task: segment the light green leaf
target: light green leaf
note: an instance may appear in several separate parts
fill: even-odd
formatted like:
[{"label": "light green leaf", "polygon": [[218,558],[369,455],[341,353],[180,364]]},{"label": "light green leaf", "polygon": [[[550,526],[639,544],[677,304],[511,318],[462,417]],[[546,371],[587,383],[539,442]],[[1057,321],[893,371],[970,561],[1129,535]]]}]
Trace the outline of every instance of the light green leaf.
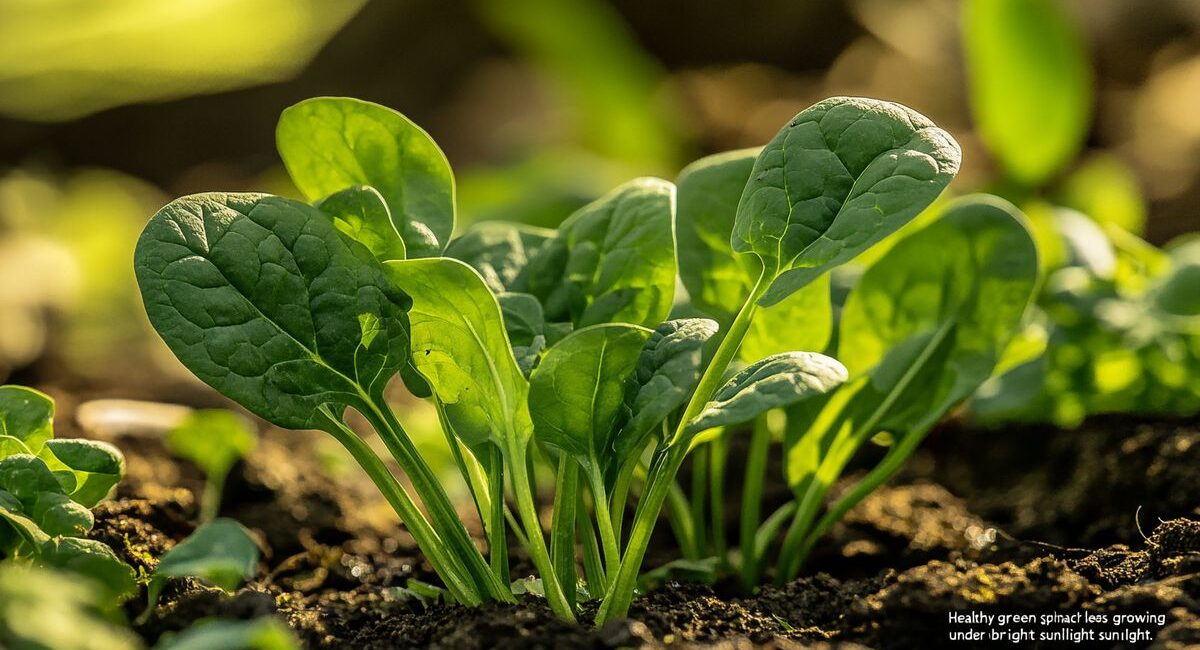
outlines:
[{"label": "light green leaf", "polygon": [[846,369],[838,361],[820,354],[803,352],[791,352],[778,354],[761,360],[745,368],[721,387],[698,415],[687,424],[684,434],[690,436],[715,427],[740,424],[772,409],[792,405],[812,397],[830,392],[847,379]]},{"label": "light green leaf", "polygon": [[1075,156],[1087,133],[1093,100],[1091,72],[1082,36],[1055,0],[969,0],[963,4],[963,32],[972,111],[983,141],[1014,179],[1028,186],[1039,186]]},{"label": "light green leaf", "polygon": [[0,387],[0,435],[13,437],[22,442],[32,452],[39,450],[44,442],[53,437],[54,402],[50,397],[36,390],[22,386],[6,385]]},{"label": "light green leaf", "polygon": [[655,178],[641,178],[627,183],[576,212],[563,223],[554,239],[547,243],[531,262],[527,274],[528,290],[542,301],[548,321],[570,320],[578,328],[596,324],[620,322],[651,327],[665,319],[673,303],[676,269],[673,229],[675,189],[671,183]]},{"label": "light green leaf", "polygon": [[626,458],[638,450],[657,426],[688,401],[698,384],[703,370],[704,345],[718,332],[717,322],[707,319],[676,319],[659,325],[648,338],[639,356],[634,376],[627,384],[625,400],[630,416],[615,439],[614,445],[617,458]]},{"label": "light green leaf", "polygon": [[566,453],[585,464],[597,465],[609,457],[612,434],[624,407],[625,383],[632,377],[642,349],[650,333],[647,329],[625,324],[606,324],[587,327],[575,331],[546,352],[541,362],[530,377],[529,407],[533,418],[534,432],[540,442]]},{"label": "light green leaf", "polygon": [[1077,210],[1100,224],[1111,224],[1137,235],[1144,234],[1147,212],[1146,200],[1135,172],[1121,158],[1109,153],[1100,153],[1090,157],[1064,179],[1058,194],[1059,203]]},{"label": "light green leaf", "polygon": [[48,441],[39,455],[59,478],[69,474],[71,480],[64,487],[72,499],[88,508],[93,507],[107,496],[110,491],[123,477],[125,468],[124,457],[114,445],[100,441],[81,439],[58,439]]},{"label": "light green leaf", "polygon": [[455,431],[474,450],[489,440],[501,444],[511,436],[527,441],[532,431],[527,399],[529,386],[514,357],[498,303],[478,273],[463,262],[446,257],[389,263],[395,283],[412,298],[411,327],[412,362],[442,403]]},{"label": "light green leaf", "polygon": [[193,625],[185,630],[169,637],[156,646],[156,650],[298,650],[300,646],[287,626],[281,621],[270,615],[251,620],[214,620]]},{"label": "light green leaf", "polygon": [[734,251],[756,253],[768,269],[778,274],[759,303],[765,306],[775,304],[832,268],[847,261],[907,223],[936,198],[958,171],[961,154],[956,141],[926,118],[898,104],[869,99],[840,97],[824,100],[796,115],[759,154],[738,206],[731,244]]},{"label": "light green leaf", "polygon": [[555,235],[554,231],[525,225],[502,222],[481,222],[473,225],[447,247],[445,256],[461,260],[474,268],[484,279],[490,289],[497,294],[508,292],[525,292],[527,283],[526,270],[530,260]]},{"label": "light green leaf", "polygon": [[1097,277],[1111,280],[1115,272],[1117,263],[1115,251],[1103,229],[1085,215],[1067,208],[1060,208],[1053,211],[1055,229],[1062,240],[1067,265],[1083,267]]},{"label": "light green leaf", "polygon": [[[754,255],[733,253],[729,244],[741,195],[750,177],[759,149],[747,149],[705,157],[686,167],[678,178],[678,213],[676,223],[680,277],[693,306],[719,322],[722,330],[728,329],[739,307],[745,302],[762,271],[762,262]],[[738,353],[746,361],[754,361],[776,353],[794,350],[824,350],[832,332],[833,317],[827,277],[822,277],[770,307],[758,309]]]},{"label": "light green leaf", "polygon": [[150,603],[154,602],[167,578],[195,577],[229,592],[234,591],[240,584],[254,575],[259,557],[259,549],[243,526],[232,519],[218,518],[198,529],[162,556],[152,578]]},{"label": "light green leaf", "polygon": [[167,443],[172,453],[195,463],[210,477],[224,477],[238,460],[248,455],[256,447],[257,435],[243,418],[227,409],[195,410],[168,434]]},{"label": "light green leaf", "polygon": [[368,185],[376,189],[386,201],[393,223],[402,236],[409,257],[438,256],[449,241],[455,222],[454,181],[448,161],[429,135],[401,114],[384,106],[351,98],[318,97],[301,102],[282,112],[276,131],[277,148],[293,181],[309,200],[315,201],[351,186]]},{"label": "light green leaf", "polygon": [[362,406],[367,397],[376,397],[408,357],[407,310],[412,301],[399,291],[367,249],[345,239],[319,211],[303,203],[266,195],[213,193],[185,197],[168,204],[153,217],[138,242],[135,259],[138,282],[150,321],[177,357],[203,381],[265,419],[285,428],[330,428],[319,407],[327,403]]},{"label": "light green leaf", "polygon": [[386,202],[376,189],[369,186],[356,186],[341,190],[319,201],[315,206],[322,212],[330,217],[339,231],[365,246],[381,261],[406,259],[406,250],[404,241],[393,222]]},{"label": "light green leaf", "polygon": [[28,566],[13,562],[0,563],[0,645],[13,650],[141,650],[141,639],[130,629],[110,619],[118,609],[118,603],[93,585],[63,572]]},{"label": "light green leaf", "polygon": [[24,442],[17,438],[5,435],[0,435],[0,459],[15,454],[31,454],[31,452]]}]

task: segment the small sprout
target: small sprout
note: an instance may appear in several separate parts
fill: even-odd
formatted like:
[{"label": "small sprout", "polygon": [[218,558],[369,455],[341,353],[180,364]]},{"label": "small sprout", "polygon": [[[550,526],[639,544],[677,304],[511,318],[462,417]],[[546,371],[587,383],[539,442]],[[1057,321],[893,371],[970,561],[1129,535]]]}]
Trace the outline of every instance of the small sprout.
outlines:
[{"label": "small sprout", "polygon": [[168,580],[172,578],[195,577],[230,594],[255,574],[259,558],[259,549],[247,530],[240,524],[232,519],[218,518],[198,528],[187,538],[172,548],[162,556],[149,582],[147,608],[142,618],[148,618]]},{"label": "small sprout", "polygon": [[194,411],[168,433],[167,442],[171,452],[196,464],[206,475],[206,485],[201,498],[200,523],[212,521],[219,513],[223,489],[227,475],[237,461],[247,456],[257,444],[257,434],[245,419],[230,411],[216,409]]}]

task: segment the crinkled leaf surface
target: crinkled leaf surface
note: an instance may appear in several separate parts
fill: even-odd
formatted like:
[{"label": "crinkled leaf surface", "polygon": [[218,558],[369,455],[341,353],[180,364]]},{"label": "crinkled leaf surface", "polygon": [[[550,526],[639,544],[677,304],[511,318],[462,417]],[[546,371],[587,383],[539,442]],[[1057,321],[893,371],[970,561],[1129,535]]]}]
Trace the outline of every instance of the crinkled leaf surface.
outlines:
[{"label": "crinkled leaf surface", "polygon": [[756,253],[768,267],[780,273],[759,302],[763,305],[773,305],[834,267],[845,262],[907,223],[939,195],[959,169],[961,153],[954,139],[923,116],[901,105],[872,99],[836,97],[819,102],[794,117],[759,154],[739,203],[731,243],[734,251]]},{"label": "crinkled leaf surface", "polygon": [[[678,179],[678,211],[676,225],[679,261],[679,275],[693,306],[718,321],[724,331],[732,323],[737,311],[750,294],[762,270],[762,262],[753,254],[732,252],[729,244],[740,198],[747,184],[760,149],[745,149],[702,158],[683,169]],[[738,353],[745,360],[754,361],[776,353],[796,350],[823,351],[832,333],[833,317],[827,276],[823,276],[775,304],[757,311]]]},{"label": "crinkled leaf surface", "polygon": [[516,360],[523,374],[528,377],[546,346],[545,320],[541,304],[533,295],[521,293],[500,293],[496,297],[500,306],[503,320]]},{"label": "crinkled leaf surface", "polygon": [[150,221],[138,242],[135,258],[136,275],[150,321],[177,357],[203,381],[268,421],[287,428],[323,428],[328,425],[318,409],[323,404],[359,405],[369,396],[379,393],[408,357],[407,310],[412,301],[396,287],[367,249],[344,238],[320,212],[307,204],[268,195],[212,193],[182,197],[165,206]]},{"label": "crinkled leaf surface", "polygon": [[49,536],[66,536],[75,537],[84,535],[94,524],[93,514],[87,508],[61,493],[43,492],[38,496],[29,512],[30,518]]},{"label": "crinkled leaf surface", "polygon": [[450,258],[433,258],[389,263],[396,283],[412,298],[411,321],[412,362],[431,387],[437,399],[443,403],[454,430],[468,446],[475,448],[490,440],[501,445],[510,435],[527,441],[532,432],[527,399],[529,386],[514,357],[498,303],[478,273],[464,263]]},{"label": "crinkled leaf surface", "polygon": [[617,458],[624,458],[638,450],[657,425],[686,403],[698,384],[703,371],[704,345],[718,332],[718,325],[714,320],[696,318],[671,320],[659,325],[648,338],[639,356],[633,377],[626,384],[625,402],[630,415],[614,441]]},{"label": "crinkled leaf surface", "polygon": [[367,185],[376,189],[386,201],[392,220],[404,241],[408,257],[439,256],[449,241],[455,222],[454,182],[448,161],[431,137],[418,126],[396,111],[377,104],[350,98],[319,97],[300,102],[282,112],[276,131],[277,148],[293,181],[311,202],[352,186]]},{"label": "crinkled leaf surface", "polygon": [[527,284],[526,270],[530,260],[555,235],[554,231],[525,225],[502,222],[481,222],[473,225],[447,247],[445,256],[460,260],[472,266],[483,278],[491,290],[498,294],[506,292],[525,292]]},{"label": "crinkled leaf surface", "polygon": [[611,438],[623,408],[625,384],[632,376],[650,331],[637,326],[622,324],[606,324],[587,327],[575,331],[547,351],[530,378],[529,404],[534,424],[534,432],[540,442],[563,451],[585,463],[598,463],[608,458]]},{"label": "crinkled leaf surface", "polygon": [[530,264],[527,274],[528,290],[543,302],[547,318],[551,321],[571,321],[577,328],[618,321],[652,328],[665,319],[673,303],[676,271],[674,235],[675,189],[671,183],[656,178],[641,178],[627,183],[576,212],[563,223],[554,239],[546,243]]},{"label": "crinkled leaf surface", "polygon": [[316,207],[333,221],[338,230],[365,246],[381,261],[406,259],[406,250],[404,241],[392,220],[389,209],[383,197],[373,187],[360,185],[338,191],[321,200]]},{"label": "crinkled leaf surface", "polygon": [[836,360],[817,353],[789,352],[771,356],[749,365],[721,387],[698,415],[687,424],[684,433],[689,436],[714,427],[740,424],[772,409],[791,405],[806,399],[832,391],[848,379],[846,369]]},{"label": "crinkled leaf surface", "polygon": [[39,450],[44,442],[53,437],[54,402],[50,397],[36,390],[22,386],[6,385],[0,387],[0,435],[12,437],[20,441],[33,453]]}]

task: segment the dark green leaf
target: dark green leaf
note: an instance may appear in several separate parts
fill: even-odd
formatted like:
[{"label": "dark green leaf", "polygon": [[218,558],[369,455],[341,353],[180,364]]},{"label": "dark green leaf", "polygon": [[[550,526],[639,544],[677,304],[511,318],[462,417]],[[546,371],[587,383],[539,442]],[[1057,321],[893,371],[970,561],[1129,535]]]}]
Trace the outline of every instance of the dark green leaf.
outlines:
[{"label": "dark green leaf", "polygon": [[406,259],[406,251],[404,241],[395,226],[384,198],[371,186],[355,186],[337,192],[321,200],[316,207],[331,218],[338,230],[366,247],[381,261]]},{"label": "dark green leaf", "polygon": [[773,305],[832,268],[847,261],[908,222],[935,199],[958,171],[961,153],[955,140],[920,114],[897,104],[870,99],[837,97],[822,101],[796,115],[761,152],[739,203],[731,243],[736,252],[755,252],[768,268],[779,274],[759,302],[763,305]]},{"label": "dark green leaf", "polygon": [[455,222],[454,182],[448,161],[429,135],[401,114],[378,104],[347,98],[320,97],[301,102],[285,110],[281,116],[276,131],[277,148],[296,186],[313,202],[350,186],[369,185],[385,198],[393,223],[404,239],[408,257],[438,256],[449,241]]},{"label": "dark green leaf", "polygon": [[545,325],[544,316],[540,302],[533,295],[520,293],[500,293],[496,297],[501,309],[503,321],[518,364],[523,374],[528,377],[546,346]]},{"label": "dark green leaf", "polygon": [[721,387],[698,415],[687,424],[684,434],[690,436],[715,427],[740,424],[772,409],[788,406],[818,395],[827,393],[841,385],[847,378],[846,369],[838,361],[817,353],[789,352],[771,356],[749,365]]},{"label": "dark green leaf", "polygon": [[547,243],[531,261],[527,273],[528,291],[542,300],[548,321],[570,320],[577,328],[614,321],[651,327],[665,319],[673,303],[676,269],[673,229],[674,203],[674,185],[660,179],[642,178],[625,184],[575,213],[562,224],[555,238]]},{"label": "dark green leaf", "polygon": [[94,521],[92,513],[85,507],[64,494],[49,492],[43,492],[38,496],[29,512],[30,518],[49,536],[60,536],[81,537],[92,528]]},{"label": "dark green leaf", "polygon": [[70,537],[57,537],[45,542],[40,549],[40,558],[46,566],[66,570],[86,577],[98,586],[109,599],[115,602],[122,602],[136,593],[137,585],[133,568],[117,557],[110,547],[101,542],[95,540]]},{"label": "dark green leaf", "polygon": [[235,590],[240,584],[254,575],[259,557],[259,549],[245,528],[235,521],[227,518],[219,518],[199,528],[191,535],[164,554],[155,570],[151,587],[155,596],[166,578],[195,577],[229,592]]},{"label": "dark green leaf", "polygon": [[203,381],[267,420],[287,428],[327,428],[328,424],[318,407],[327,403],[361,405],[365,392],[377,395],[408,357],[407,316],[410,299],[398,290],[368,250],[345,239],[316,209],[302,203],[271,196],[247,194],[201,194],[175,200],[157,213],[143,232],[134,257],[137,277],[149,319],[178,358]]},{"label": "dark green leaf", "polygon": [[707,319],[679,319],[660,324],[648,338],[638,358],[634,376],[626,385],[625,403],[630,415],[614,442],[617,457],[622,459],[637,451],[659,424],[687,402],[698,384],[703,370],[704,345],[718,332],[717,322]]},{"label": "dark green leaf", "polygon": [[527,283],[526,270],[530,260],[555,235],[554,231],[525,225],[500,222],[482,222],[473,225],[447,247],[445,255],[467,263],[480,273],[490,289],[496,293],[525,291]]},{"label": "dark green leaf", "polygon": [[64,494],[64,489],[43,460],[32,455],[18,454],[0,459],[0,490],[7,492],[20,501],[27,512],[31,510],[42,492]]}]

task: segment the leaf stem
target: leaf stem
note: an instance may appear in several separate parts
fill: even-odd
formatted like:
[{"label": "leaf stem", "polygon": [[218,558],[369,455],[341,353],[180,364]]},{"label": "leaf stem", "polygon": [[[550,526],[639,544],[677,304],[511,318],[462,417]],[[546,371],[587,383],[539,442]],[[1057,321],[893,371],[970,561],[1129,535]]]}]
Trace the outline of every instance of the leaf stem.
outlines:
[{"label": "leaf stem", "polygon": [[711,496],[710,511],[712,532],[713,550],[721,565],[726,568],[729,564],[728,551],[726,539],[725,514],[725,477],[731,433],[726,427],[721,433],[709,446],[710,460],[710,481],[709,492]]},{"label": "leaf stem", "polygon": [[606,572],[606,580],[609,573],[615,571],[620,562],[620,552],[608,506],[608,500],[603,477],[598,464],[594,462],[588,462],[585,467],[585,471],[588,477],[593,504],[605,560]]},{"label": "leaf stem", "polygon": [[527,550],[542,580],[543,586],[549,606],[558,616],[569,621],[575,621],[574,612],[569,603],[557,578],[545,541],[532,492],[527,463],[527,449],[528,441],[509,439],[507,452],[505,456],[518,512],[526,531],[528,542]]},{"label": "leaf stem", "polygon": [[760,570],[756,539],[761,517],[761,509],[767,461],[771,438],[766,414],[762,414],[754,420],[749,446],[747,451],[741,505],[739,539],[741,558],[741,578],[743,590],[747,593],[751,593],[757,584]]},{"label": "leaf stem", "polygon": [[579,469],[575,460],[564,453],[560,454],[556,479],[551,530],[550,552],[555,573],[565,592],[565,596],[572,609],[576,604],[575,586],[577,581],[575,561],[575,549],[577,509],[580,504]]}]

